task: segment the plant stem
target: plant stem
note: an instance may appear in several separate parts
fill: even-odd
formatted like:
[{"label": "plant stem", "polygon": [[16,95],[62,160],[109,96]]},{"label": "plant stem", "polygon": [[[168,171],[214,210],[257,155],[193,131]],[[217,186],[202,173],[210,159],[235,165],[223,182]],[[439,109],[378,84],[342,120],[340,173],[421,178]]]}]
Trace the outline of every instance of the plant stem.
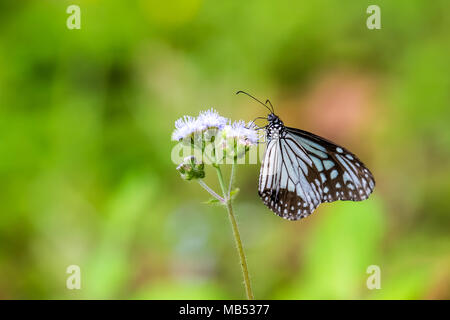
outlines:
[{"label": "plant stem", "polygon": [[254,299],[253,292],[252,292],[246,259],[238,227],[233,211],[230,195],[226,193],[226,189],[222,173],[219,165],[213,165],[216,169],[220,185],[222,189],[223,194],[225,201],[225,205],[227,209],[229,218],[232,228],[236,246],[240,259],[240,261],[244,282],[247,297],[250,301]]},{"label": "plant stem", "polygon": [[248,300],[253,300],[254,298],[250,282],[250,278],[248,273],[248,269],[246,259],[239,232],[237,223],[234,216],[233,210],[230,199],[228,199],[227,204],[228,215],[232,226],[234,236],[237,249],[240,257],[240,261],[244,282],[245,287]]},{"label": "plant stem", "polygon": [[235,162],[233,161],[231,169],[230,179],[229,182],[228,193],[228,197],[232,198],[231,197],[231,194],[233,182],[234,177],[235,173]]},{"label": "plant stem", "polygon": [[225,184],[221,169],[220,170],[220,166],[216,164],[213,164],[213,165],[216,170],[218,177],[220,186],[224,197],[227,202],[227,200],[228,198],[226,192]]},{"label": "plant stem", "polygon": [[199,179],[198,178],[198,183],[209,193],[215,198],[219,200],[221,202],[225,204],[225,199],[220,196],[215,192],[207,185],[206,184],[203,180]]}]

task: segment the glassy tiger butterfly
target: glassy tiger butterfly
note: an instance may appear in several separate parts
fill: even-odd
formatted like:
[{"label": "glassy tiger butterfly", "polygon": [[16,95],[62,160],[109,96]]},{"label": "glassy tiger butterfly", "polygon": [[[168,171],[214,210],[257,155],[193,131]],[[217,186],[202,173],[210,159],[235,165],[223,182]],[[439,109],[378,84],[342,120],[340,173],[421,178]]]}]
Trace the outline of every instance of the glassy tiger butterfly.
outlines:
[{"label": "glassy tiger butterfly", "polygon": [[361,201],[367,199],[375,187],[375,181],[369,169],[352,153],[343,147],[312,133],[298,129],[285,126],[281,119],[274,113],[274,109],[269,100],[264,103],[247,93],[242,91],[236,93],[243,93],[265,106],[270,112],[267,117],[268,124],[264,127],[267,145],[260,171],[258,192],[264,204],[276,214],[281,217],[290,220],[297,220],[309,216],[321,203],[342,200]]}]

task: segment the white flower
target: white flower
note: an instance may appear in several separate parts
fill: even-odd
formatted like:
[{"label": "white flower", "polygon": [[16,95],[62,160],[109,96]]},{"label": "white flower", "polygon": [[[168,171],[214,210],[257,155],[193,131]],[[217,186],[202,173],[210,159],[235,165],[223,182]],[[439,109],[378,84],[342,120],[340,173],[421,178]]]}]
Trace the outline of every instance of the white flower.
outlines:
[{"label": "white flower", "polygon": [[172,140],[176,141],[180,141],[186,138],[193,138],[196,134],[200,135],[201,140],[201,134],[206,132],[208,129],[217,130],[222,130],[230,120],[224,117],[220,116],[218,112],[212,108],[208,110],[200,112],[198,118],[193,117],[189,116],[185,116],[179,119],[175,122],[175,129],[172,135]]},{"label": "white flower", "polygon": [[172,134],[172,140],[175,141],[179,141],[189,137],[196,133],[199,133],[206,129],[206,128],[202,122],[201,122],[197,119],[193,117],[188,116],[184,116],[183,118],[178,119],[175,123],[175,128],[176,128]]},{"label": "white flower", "polygon": [[207,129],[216,129],[220,130],[224,128],[230,121],[230,120],[224,117],[220,116],[218,112],[212,108],[208,110],[200,112],[199,114],[198,121]]},{"label": "white flower", "polygon": [[258,143],[259,137],[254,124],[250,122],[247,126],[244,121],[241,120],[233,122],[231,125],[226,125],[223,130],[224,135],[227,139],[230,138],[237,139],[239,143],[244,144],[242,145],[249,146],[254,145]]}]

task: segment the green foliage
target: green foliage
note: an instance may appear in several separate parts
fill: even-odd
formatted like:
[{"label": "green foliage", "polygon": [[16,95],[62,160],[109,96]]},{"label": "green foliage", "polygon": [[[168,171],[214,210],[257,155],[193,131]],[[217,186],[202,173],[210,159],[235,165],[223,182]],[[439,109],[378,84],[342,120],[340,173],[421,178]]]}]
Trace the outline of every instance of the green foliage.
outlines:
[{"label": "green foliage", "polygon": [[[449,298],[449,251],[450,131],[448,127],[450,93],[448,1],[377,1],[381,9],[382,30],[368,30],[365,23],[369,1],[208,1],[194,0],[125,2],[116,0],[78,1],[82,19],[80,31],[66,29],[66,8],[72,1],[34,1],[2,3],[0,13],[0,299],[125,298],[153,299],[174,298],[243,298],[242,280],[230,230],[224,208],[201,205],[206,195],[197,184],[181,181],[171,158],[173,122],[179,117],[213,107],[226,117],[250,120],[266,114],[264,108],[233,93],[245,89],[264,100],[269,97],[286,124],[321,134],[353,150],[373,171],[377,184],[373,197],[361,203],[346,202],[321,205],[313,215],[299,222],[284,221],[268,211],[259,200],[256,189],[259,165],[237,165],[236,185],[241,187],[235,205],[256,298],[323,299]],[[73,263],[81,267],[82,290],[66,290],[66,268]],[[381,290],[366,289],[366,270],[369,265],[381,266]]]},{"label": "green foliage", "polygon": [[385,267],[380,263],[379,250],[380,241],[385,231],[383,212],[380,201],[374,197],[364,203],[341,202],[333,204],[333,210],[323,210],[325,211],[309,240],[309,244],[304,253],[304,272],[297,275],[286,298],[295,299],[352,299],[360,297],[361,292],[367,291],[365,287],[367,277],[366,270],[368,266],[379,263],[382,271]]}]

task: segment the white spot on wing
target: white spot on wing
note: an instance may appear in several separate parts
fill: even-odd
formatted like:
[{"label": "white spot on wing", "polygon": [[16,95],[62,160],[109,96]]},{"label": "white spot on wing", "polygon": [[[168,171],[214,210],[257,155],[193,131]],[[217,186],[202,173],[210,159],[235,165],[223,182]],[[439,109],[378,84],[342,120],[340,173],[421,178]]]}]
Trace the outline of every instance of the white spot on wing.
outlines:
[{"label": "white spot on wing", "polygon": [[309,157],[313,160],[313,161],[316,167],[319,172],[323,171],[323,167],[322,162],[319,158],[312,156]]},{"label": "white spot on wing", "polygon": [[344,172],[343,179],[344,184],[346,184],[347,181],[351,181],[351,179],[348,173],[349,172]]},{"label": "white spot on wing", "polygon": [[335,179],[338,175],[338,171],[337,170],[333,170],[330,175],[331,179]]},{"label": "white spot on wing", "polygon": [[323,162],[323,163],[325,167],[326,170],[328,170],[334,166],[334,162],[330,160],[326,160],[324,161]]}]

